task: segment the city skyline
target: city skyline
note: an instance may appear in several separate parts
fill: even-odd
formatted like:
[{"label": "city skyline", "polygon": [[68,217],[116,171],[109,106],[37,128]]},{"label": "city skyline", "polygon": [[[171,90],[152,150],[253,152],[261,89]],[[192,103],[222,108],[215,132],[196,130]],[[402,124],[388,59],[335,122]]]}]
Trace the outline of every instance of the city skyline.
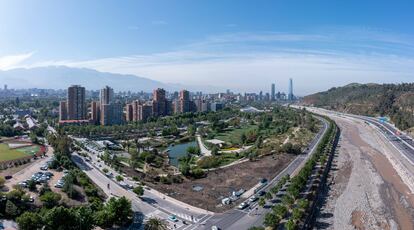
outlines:
[{"label": "city skyline", "polygon": [[[103,4],[92,1],[77,8],[77,1],[58,4],[52,1],[43,1],[43,5],[35,1],[20,2],[0,2],[0,19],[4,25],[0,42],[0,70],[22,67],[28,68],[38,66],[61,65],[86,68],[115,73],[132,74],[167,83],[220,86],[246,91],[262,89],[261,81],[265,85],[275,81],[280,85],[288,85],[288,78],[296,78],[296,89],[304,95],[354,82],[365,83],[394,83],[409,82],[413,79],[414,47],[413,30],[408,22],[414,20],[410,11],[412,3],[399,4],[369,1],[362,3],[354,1],[338,4],[325,1],[300,5],[286,2],[282,4],[264,0],[256,5],[258,9],[252,12],[246,4],[198,3],[179,1],[128,2],[122,5],[110,1]],[[389,10],[399,12],[391,17],[384,17]],[[216,13],[216,20],[206,20],[211,16],[207,11]],[[34,36],[30,41],[24,40],[29,34]],[[334,23],[330,12],[336,12]],[[186,8],[193,9],[192,13],[187,13]],[[17,32],[16,28],[26,28]],[[352,18],[346,13],[352,12]],[[166,11],[167,7],[175,10]]]}]

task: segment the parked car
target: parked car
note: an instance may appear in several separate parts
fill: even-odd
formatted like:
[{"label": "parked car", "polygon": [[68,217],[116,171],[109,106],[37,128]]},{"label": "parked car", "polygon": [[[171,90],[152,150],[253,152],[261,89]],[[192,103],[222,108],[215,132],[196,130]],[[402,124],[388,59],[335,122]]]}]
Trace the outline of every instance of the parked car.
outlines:
[{"label": "parked car", "polygon": [[13,177],[10,175],[6,175],[5,178],[7,180],[11,179]]},{"label": "parked car", "polygon": [[253,195],[253,197],[252,195],[249,199],[250,202],[254,202],[259,199],[257,197]]},{"label": "parked car", "polygon": [[267,193],[265,191],[261,191],[257,194],[260,196],[263,196]]},{"label": "parked car", "polygon": [[48,166],[46,165],[44,165],[39,168],[44,171],[48,170]]},{"label": "parked car", "polygon": [[245,209],[248,205],[247,203],[243,202],[240,204],[239,205],[237,208],[241,210]]},{"label": "parked car", "polygon": [[167,218],[171,221],[174,222],[178,222],[178,220],[176,216],[175,215],[171,215]]}]

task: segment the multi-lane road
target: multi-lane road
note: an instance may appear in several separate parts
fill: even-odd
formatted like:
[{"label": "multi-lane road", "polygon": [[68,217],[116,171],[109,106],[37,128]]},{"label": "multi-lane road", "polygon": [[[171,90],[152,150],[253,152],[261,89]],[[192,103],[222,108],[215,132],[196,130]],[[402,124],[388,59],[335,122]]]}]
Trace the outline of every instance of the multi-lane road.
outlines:
[{"label": "multi-lane road", "polygon": [[[265,214],[272,210],[269,208],[259,208],[257,202],[256,202],[252,204],[251,203],[250,207],[244,210],[240,210],[236,209],[230,210],[222,214],[217,214],[213,216],[207,221],[205,223],[201,222],[196,225],[194,229],[211,229],[212,226],[216,226],[221,229],[238,230],[242,230],[250,228],[252,226],[259,226],[263,225],[264,218]],[[316,117],[322,122],[323,126],[309,145],[306,151],[302,154],[298,156],[282,171],[274,178],[269,182],[267,186],[261,189],[262,190],[268,192],[268,190],[277,184],[283,176],[288,175],[295,175],[304,164],[309,157],[313,154],[318,144],[327,130],[329,124],[326,120],[320,117]]]},{"label": "multi-lane road", "polygon": [[[136,224],[130,229],[135,229],[140,228],[143,218],[153,216],[166,219],[171,215],[175,215],[180,221],[175,223],[168,221],[170,228],[187,230],[192,229],[211,229],[212,226],[217,226],[221,229],[234,229],[240,230],[247,229],[252,226],[257,226],[262,225],[265,214],[271,211],[269,208],[259,208],[257,202],[250,204],[250,207],[244,210],[233,209],[223,213],[214,213],[194,207],[188,205],[164,195],[154,190],[150,189],[145,191],[145,195],[140,199],[131,191],[123,187],[112,178],[108,178],[102,170],[103,168],[96,155],[91,153],[91,161],[85,161],[85,159],[76,154],[73,155],[74,162],[109,196],[124,196],[131,200],[133,209],[137,213],[136,220]],[[321,121],[323,125],[304,153],[298,156],[283,170],[264,187],[260,190],[267,191],[277,184],[282,177],[286,175],[294,175],[304,164],[315,149],[328,127],[328,122],[320,117],[316,117]],[[118,173],[108,167],[105,167],[110,170],[115,177]],[[127,183],[133,184],[134,182],[126,178]]]}]

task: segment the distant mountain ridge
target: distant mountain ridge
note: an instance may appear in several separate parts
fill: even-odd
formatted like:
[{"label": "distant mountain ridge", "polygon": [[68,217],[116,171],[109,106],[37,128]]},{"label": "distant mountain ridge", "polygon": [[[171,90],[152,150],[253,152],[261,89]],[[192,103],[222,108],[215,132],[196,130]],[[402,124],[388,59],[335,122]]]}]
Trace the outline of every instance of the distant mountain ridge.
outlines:
[{"label": "distant mountain ridge", "polygon": [[380,116],[389,116],[396,126],[403,130],[412,129],[414,132],[414,83],[392,84],[376,84],[372,83],[366,84],[352,83],[345,86],[332,88],[327,91],[317,93],[304,97],[302,103],[306,105],[313,105],[339,111],[363,115]]},{"label": "distant mountain ridge", "polygon": [[[107,85],[111,86],[116,91],[129,91],[137,92],[139,91],[150,92],[154,89],[159,88],[163,88],[169,91],[177,91],[186,88],[190,90],[199,90],[203,88],[203,86],[186,86],[178,84],[169,84],[134,75],[120,74],[104,72],[100,72],[92,69],[82,68],[77,68],[62,66],[50,66],[46,67],[26,68],[13,69],[5,71],[0,71],[0,84],[2,85],[7,84],[11,88],[15,88],[19,89],[24,88],[37,88],[60,89],[64,89],[73,84],[78,84],[83,86],[90,90],[97,90]],[[212,90],[216,88],[210,86],[206,86],[206,90]]]}]

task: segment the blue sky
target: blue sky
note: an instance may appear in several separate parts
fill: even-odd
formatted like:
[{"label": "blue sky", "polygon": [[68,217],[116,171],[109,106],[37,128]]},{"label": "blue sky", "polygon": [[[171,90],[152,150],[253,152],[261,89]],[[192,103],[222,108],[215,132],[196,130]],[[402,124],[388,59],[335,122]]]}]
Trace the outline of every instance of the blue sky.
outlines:
[{"label": "blue sky", "polygon": [[286,91],[288,78],[293,77],[296,91],[305,94],[352,82],[410,82],[414,80],[414,1],[244,1],[240,0],[202,1],[91,1],[70,1],[0,0],[0,69],[5,70],[18,67],[32,67],[50,65],[62,65],[91,68],[103,71],[134,74],[165,82],[199,85],[215,85],[243,91],[268,90],[270,82],[276,82],[278,90]]}]

